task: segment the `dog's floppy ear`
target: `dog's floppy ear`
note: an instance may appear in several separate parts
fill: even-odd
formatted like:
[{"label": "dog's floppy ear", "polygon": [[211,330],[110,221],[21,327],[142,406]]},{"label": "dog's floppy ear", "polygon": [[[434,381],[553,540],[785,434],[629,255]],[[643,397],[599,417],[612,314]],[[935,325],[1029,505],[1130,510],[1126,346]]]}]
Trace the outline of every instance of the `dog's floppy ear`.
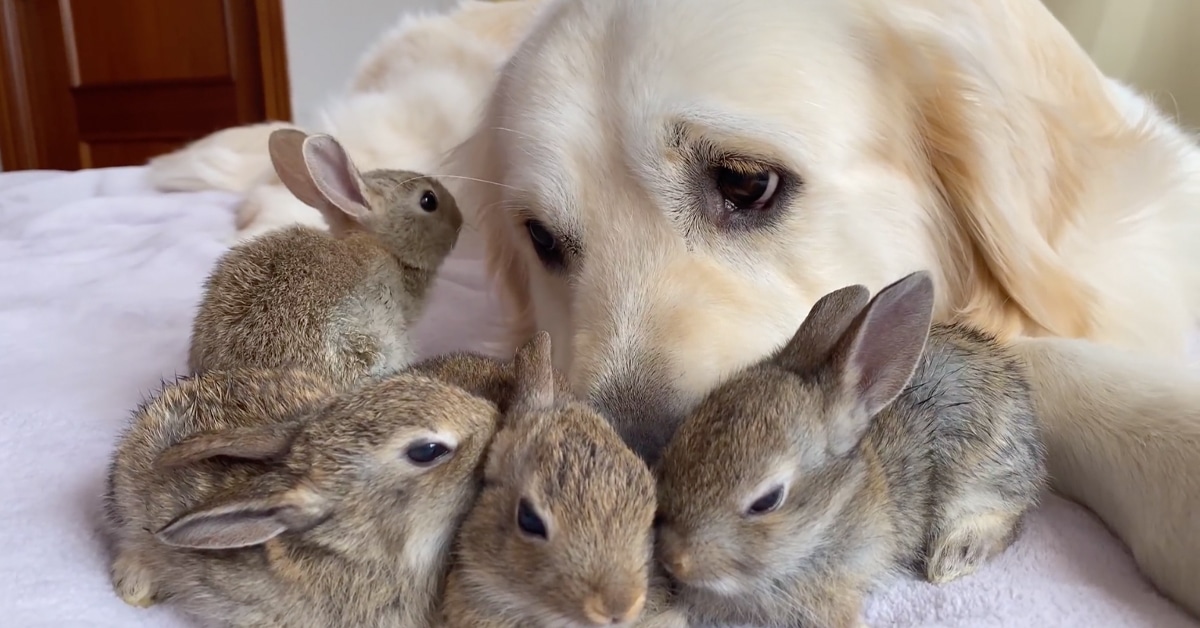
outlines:
[{"label": "dog's floppy ear", "polygon": [[[998,331],[1016,331],[1030,323],[1056,335],[1082,336],[1090,332],[1095,296],[1077,270],[1066,264],[1056,250],[1058,234],[1080,218],[1077,214],[1110,129],[1117,128],[1095,66],[1050,13],[1035,0],[1012,0],[1004,2],[962,3],[949,14],[926,20],[909,20],[909,29],[895,37],[906,49],[890,70],[904,74],[913,99],[918,144],[924,153],[931,180],[944,202],[942,219],[957,241],[943,252],[942,266],[949,300],[959,306],[959,316]],[[1013,23],[1022,25],[1021,37],[1014,37],[1008,29]]]}]

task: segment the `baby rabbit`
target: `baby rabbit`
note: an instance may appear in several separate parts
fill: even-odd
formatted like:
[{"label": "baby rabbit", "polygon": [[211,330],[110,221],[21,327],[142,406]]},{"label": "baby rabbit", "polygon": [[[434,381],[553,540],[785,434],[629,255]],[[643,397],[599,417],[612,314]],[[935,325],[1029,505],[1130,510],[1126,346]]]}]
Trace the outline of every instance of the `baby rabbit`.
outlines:
[{"label": "baby rabbit", "polygon": [[1045,481],[1044,455],[1021,361],[992,339],[964,326],[930,326],[934,292],[928,273],[918,271],[885,288],[869,301],[867,288],[853,285],[819,299],[792,339],[774,355],[736,375],[710,393],[685,422],[666,449],[659,469],[659,546],[662,562],[679,584],[678,601],[695,623],[835,627],[858,626],[864,593],[888,574],[921,569],[930,582],[944,582],[969,574],[1012,542],[1027,511],[1035,505]]},{"label": "baby rabbit", "polygon": [[405,366],[413,356],[407,332],[422,312],[437,270],[456,244],[463,219],[453,197],[440,183],[428,177],[406,171],[374,170],[361,175],[340,144],[328,135],[306,135],[297,129],[281,129],[270,134],[269,153],[282,182],[299,200],[321,211],[330,227],[330,234],[303,225],[272,232],[231,249],[218,263],[210,277],[192,330],[189,366],[193,372],[240,366],[276,367],[296,364],[324,373],[343,386],[354,385],[365,376],[385,374]]},{"label": "baby rabbit", "polygon": [[[454,385],[495,403],[502,414],[507,413],[516,389],[516,357],[506,361],[474,353],[460,352],[432,357],[413,364],[407,370],[424,374]],[[572,393],[569,384],[561,372],[555,369],[553,372],[555,395],[564,398]],[[536,334],[518,350],[518,354],[539,350],[541,341]]]},{"label": "baby rabbit", "polygon": [[[526,345],[529,349],[515,358],[516,387],[512,402],[486,457],[484,487],[460,528],[443,601],[446,628],[518,628],[632,625],[644,612],[657,613],[665,603],[665,590],[652,581],[652,525],[655,507],[655,482],[648,468],[623,442],[604,419],[577,399],[556,394],[548,333],[539,331]],[[638,622],[638,626],[681,624]]]},{"label": "baby rabbit", "polygon": [[425,628],[434,621],[454,531],[478,490],[481,459],[500,416],[494,405],[457,388],[417,374],[402,373],[374,381],[330,399],[304,417],[291,412],[311,408],[325,377],[243,371],[212,371],[179,384],[140,408],[118,449],[110,470],[106,517],[116,549],[112,572],[115,589],[129,603],[140,606],[168,600],[195,616],[239,627],[306,627],[355,626]]}]

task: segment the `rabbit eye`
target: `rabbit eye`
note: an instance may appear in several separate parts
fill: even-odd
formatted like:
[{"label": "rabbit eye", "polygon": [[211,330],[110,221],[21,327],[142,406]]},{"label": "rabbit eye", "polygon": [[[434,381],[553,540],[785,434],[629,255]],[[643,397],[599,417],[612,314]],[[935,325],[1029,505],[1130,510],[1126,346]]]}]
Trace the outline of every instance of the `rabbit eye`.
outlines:
[{"label": "rabbit eye", "polygon": [[775,510],[781,505],[784,495],[784,486],[777,486],[772,490],[754,501],[747,510],[747,514],[754,515],[761,515]]},{"label": "rabbit eye", "polygon": [[529,536],[536,537],[543,539],[547,539],[547,530],[544,522],[528,501],[522,498],[519,502],[517,512],[517,522],[518,526],[522,532]]},{"label": "rabbit eye", "polygon": [[442,443],[434,442],[425,442],[411,446],[406,450],[405,455],[410,461],[419,466],[429,466],[446,457],[451,453],[451,449]]},{"label": "rabbit eye", "polygon": [[427,190],[422,195],[419,202],[421,209],[427,212],[434,212],[438,207],[438,199],[436,194],[431,190]]}]

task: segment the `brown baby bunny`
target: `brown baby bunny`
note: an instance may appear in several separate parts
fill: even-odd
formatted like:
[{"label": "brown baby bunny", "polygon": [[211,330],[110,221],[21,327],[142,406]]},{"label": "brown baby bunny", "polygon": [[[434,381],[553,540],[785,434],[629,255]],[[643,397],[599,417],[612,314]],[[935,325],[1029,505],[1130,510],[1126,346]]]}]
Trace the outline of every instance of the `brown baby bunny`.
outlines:
[{"label": "brown baby bunny", "polygon": [[1044,455],[1021,362],[1007,349],[977,331],[959,326],[930,326],[935,289],[927,272],[916,272],[881,290],[872,300],[864,286],[847,287],[820,298],[791,340],[773,355],[737,374],[710,393],[685,421],[664,452],[659,469],[659,549],[662,562],[678,584],[677,602],[695,624],[836,628],[860,625],[864,595],[884,577],[914,571],[937,583],[968,575],[1012,542],[1026,513],[1036,504],[1045,480]]},{"label": "brown baby bunny", "polygon": [[500,417],[495,405],[455,387],[418,374],[402,373],[374,380],[336,396],[302,417],[288,412],[307,404],[287,404],[289,380],[269,384],[238,371],[212,371],[181,383],[139,409],[112,462],[106,512],[115,547],[112,582],[123,599],[138,606],[166,601],[197,617],[239,627],[320,628],[350,626],[425,628],[434,624],[454,531],[479,490],[482,458]]},{"label": "brown baby bunny", "polygon": [[331,229],[328,233],[303,225],[270,232],[232,249],[219,262],[205,284],[204,295],[192,330],[189,366],[193,372],[241,366],[275,367],[296,364],[325,374],[343,386],[356,385],[363,377],[390,373],[410,363],[414,352],[407,332],[422,313],[437,271],[456,243],[463,219],[452,195],[434,179],[407,171],[375,170],[360,174],[340,144],[328,135],[308,135],[294,128],[274,131],[269,140],[270,155],[281,180],[298,199],[320,211]]},{"label": "brown baby bunny", "polygon": [[665,589],[654,582],[652,528],[655,506],[655,486],[652,474],[601,416],[577,399],[556,394],[548,333],[538,332],[515,359],[516,386],[511,405],[486,457],[484,487],[460,529],[443,602],[446,628],[511,628],[678,625],[653,623],[665,604]]},{"label": "brown baby bunny", "polygon": [[[517,350],[517,356],[508,360],[502,360],[479,354],[467,352],[449,353],[425,359],[413,364],[408,370],[424,374],[454,385],[488,400],[496,404],[501,413],[507,413],[516,389],[516,366],[521,354],[539,351],[542,340],[536,334]],[[556,397],[565,399],[572,392],[568,382],[560,371],[553,369],[554,384]]]}]

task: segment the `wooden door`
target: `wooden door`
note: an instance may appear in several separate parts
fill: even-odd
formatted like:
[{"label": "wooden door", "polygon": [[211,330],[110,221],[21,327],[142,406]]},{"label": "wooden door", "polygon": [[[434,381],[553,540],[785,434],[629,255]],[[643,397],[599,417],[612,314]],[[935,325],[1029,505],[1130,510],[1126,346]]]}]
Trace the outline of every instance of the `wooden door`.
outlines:
[{"label": "wooden door", "polygon": [[0,134],[0,155],[5,169],[73,169],[144,164],[147,159],[222,128],[265,120],[290,120],[290,113],[280,0],[0,0]]}]

